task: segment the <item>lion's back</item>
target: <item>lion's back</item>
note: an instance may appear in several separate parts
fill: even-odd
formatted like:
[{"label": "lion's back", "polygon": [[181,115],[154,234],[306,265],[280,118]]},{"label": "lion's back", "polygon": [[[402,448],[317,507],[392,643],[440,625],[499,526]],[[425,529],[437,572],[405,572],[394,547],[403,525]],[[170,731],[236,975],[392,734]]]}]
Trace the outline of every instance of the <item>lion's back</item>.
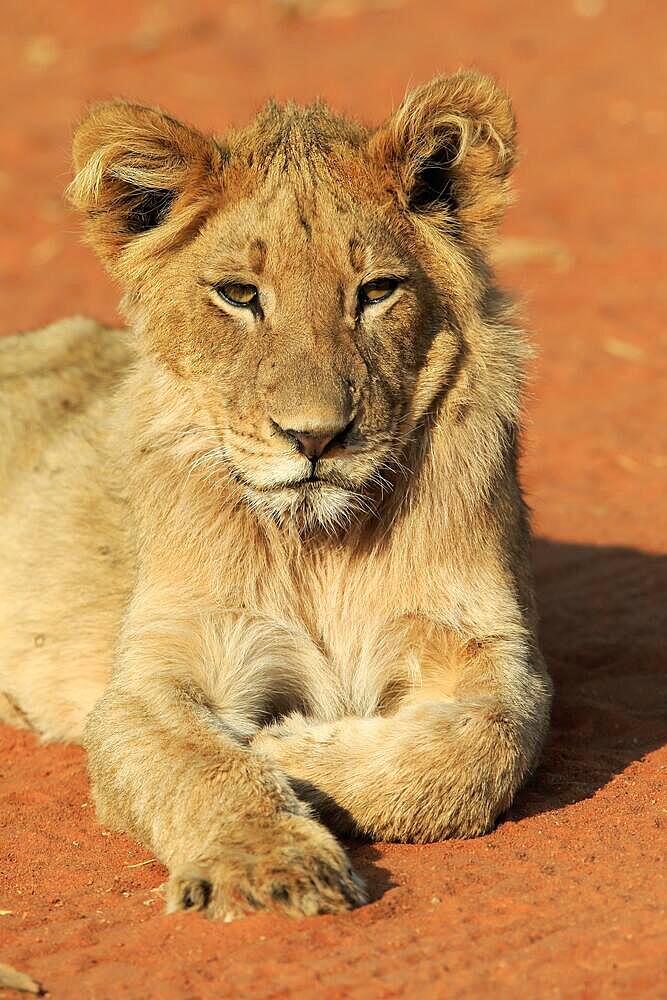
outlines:
[{"label": "lion's back", "polygon": [[113,388],[132,360],[133,352],[127,336],[123,331],[111,329],[85,317],[70,317],[36,331],[0,338],[0,494],[15,479],[30,469],[49,442],[66,431],[68,424]]}]

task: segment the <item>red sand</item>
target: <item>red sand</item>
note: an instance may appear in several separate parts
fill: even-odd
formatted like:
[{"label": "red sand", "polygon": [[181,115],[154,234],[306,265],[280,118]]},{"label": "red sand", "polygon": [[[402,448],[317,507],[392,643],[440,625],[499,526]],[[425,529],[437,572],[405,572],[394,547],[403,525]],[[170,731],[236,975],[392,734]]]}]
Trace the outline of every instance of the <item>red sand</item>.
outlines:
[{"label": "red sand", "polygon": [[0,911],[0,959],[34,975],[55,998],[370,997],[663,997],[667,995],[667,825],[666,524],[667,422],[665,418],[665,232],[667,128],[660,62],[667,33],[667,6],[660,0],[564,0],[558,4],[472,0],[398,2],[390,9],[311,19],[279,17],[277,4],[203,2],[13,3],[3,11],[0,80],[4,101],[0,143],[2,331],[34,326],[74,310],[112,319],[116,294],[89,252],[77,244],[77,224],[62,206],[70,124],[87,100],[118,93],[160,103],[176,113],[218,130],[246,119],[267,95],[306,99],[318,93],[371,120],[387,112],[407,86],[441,69],[474,63],[501,76],[516,99],[524,158],[517,175],[520,201],[507,222],[504,271],[508,282],[529,297],[528,315],[541,349],[529,407],[524,474],[535,516],[537,566],[545,648],[558,688],[552,728],[542,767],[495,833],[479,840],[419,847],[353,846],[354,860],[369,880],[376,901],[351,915],[292,922],[262,915],[233,925],[212,924],[197,916],[165,917],[156,892],[165,871],[127,838],[102,833],[92,814],[82,752],[63,746],[40,746],[28,735],[0,729]]}]

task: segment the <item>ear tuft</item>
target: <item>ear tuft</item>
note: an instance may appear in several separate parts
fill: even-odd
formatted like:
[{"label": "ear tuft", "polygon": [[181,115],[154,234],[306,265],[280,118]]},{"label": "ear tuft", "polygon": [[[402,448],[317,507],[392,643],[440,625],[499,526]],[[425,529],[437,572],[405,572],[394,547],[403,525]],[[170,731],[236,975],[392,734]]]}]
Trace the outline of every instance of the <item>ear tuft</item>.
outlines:
[{"label": "ear tuft", "polygon": [[94,107],[76,130],[73,145],[75,176],[68,190],[71,203],[86,215],[88,235],[100,255],[113,271],[124,251],[130,248],[136,238],[157,230],[165,245],[174,241],[204,208],[223,170],[224,154],[215,141],[155,109],[121,102],[110,102]]},{"label": "ear tuft", "polygon": [[516,126],[509,98],[491,78],[473,71],[463,71],[448,77],[438,77],[410,93],[386,125],[372,139],[372,152],[394,176],[399,200],[407,211],[430,217],[434,223],[455,222],[458,231],[473,242],[483,245],[495,229],[509,199],[508,178],[516,158]]}]

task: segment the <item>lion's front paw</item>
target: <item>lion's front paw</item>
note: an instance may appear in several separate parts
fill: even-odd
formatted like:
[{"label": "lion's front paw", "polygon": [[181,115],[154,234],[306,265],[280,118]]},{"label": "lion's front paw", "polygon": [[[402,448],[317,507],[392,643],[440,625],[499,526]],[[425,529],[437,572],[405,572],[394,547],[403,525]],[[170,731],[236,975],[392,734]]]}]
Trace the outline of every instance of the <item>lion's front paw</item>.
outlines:
[{"label": "lion's front paw", "polygon": [[258,911],[280,912],[294,917],[337,913],[353,909],[367,901],[366,887],[351,867],[345,851],[329,832],[315,821],[296,816],[288,816],[278,825],[260,832],[252,831],[247,840],[224,845],[211,857],[173,870],[167,888],[167,910],[171,912],[190,909],[204,911],[209,917],[230,921]]}]

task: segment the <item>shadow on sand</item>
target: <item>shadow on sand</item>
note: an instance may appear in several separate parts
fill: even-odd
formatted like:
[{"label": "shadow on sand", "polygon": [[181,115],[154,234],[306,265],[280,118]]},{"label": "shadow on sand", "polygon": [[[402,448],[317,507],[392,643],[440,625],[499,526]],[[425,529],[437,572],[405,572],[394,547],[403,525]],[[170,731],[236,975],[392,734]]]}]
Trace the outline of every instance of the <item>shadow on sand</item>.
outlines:
[{"label": "shadow on sand", "polygon": [[631,763],[667,742],[667,557],[625,548],[562,543],[539,539],[534,543],[534,560],[541,625],[541,645],[556,686],[551,730],[539,769],[510,812],[511,819],[557,809],[590,796]]}]

